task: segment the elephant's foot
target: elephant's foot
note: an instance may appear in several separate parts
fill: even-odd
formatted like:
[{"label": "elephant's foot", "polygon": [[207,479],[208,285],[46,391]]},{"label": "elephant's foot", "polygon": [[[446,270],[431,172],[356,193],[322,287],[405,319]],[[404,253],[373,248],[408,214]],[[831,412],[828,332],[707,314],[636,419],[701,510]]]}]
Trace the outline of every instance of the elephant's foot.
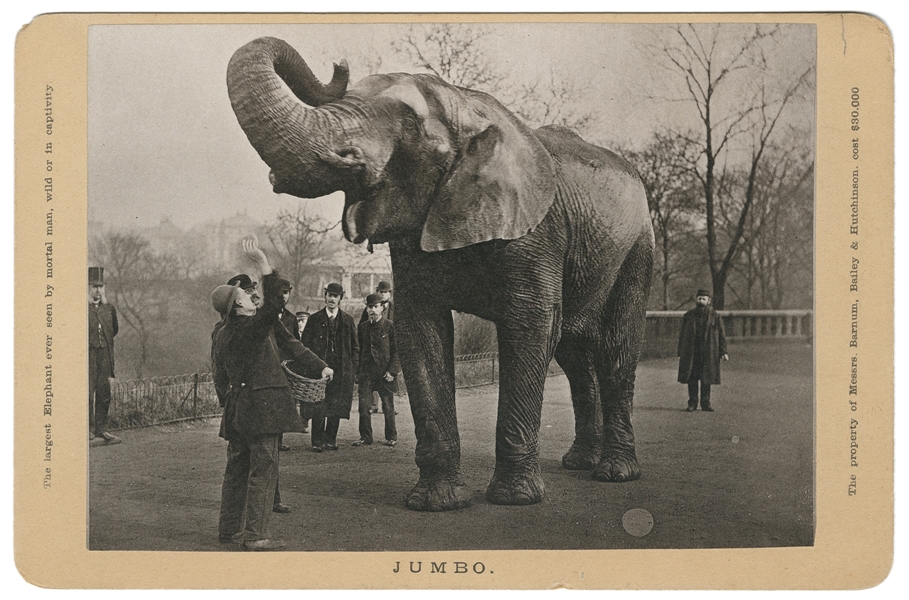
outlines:
[{"label": "elephant's foot", "polygon": [[486,490],[486,498],[490,503],[505,505],[528,505],[541,502],[545,491],[545,487],[538,465],[531,468],[516,470],[506,470],[497,468],[493,478]]},{"label": "elephant's foot", "polygon": [[562,467],[569,470],[590,470],[595,468],[599,462],[600,454],[597,449],[587,447],[572,443],[571,447],[562,458]]},{"label": "elephant's foot", "polygon": [[421,479],[409,493],[406,500],[406,507],[411,510],[437,512],[460,509],[471,505],[470,494],[467,487],[456,477],[446,477],[430,480]]},{"label": "elephant's foot", "polygon": [[606,452],[603,456],[594,470],[592,477],[597,481],[612,482],[625,482],[639,479],[641,475],[638,462],[632,451],[630,455],[623,453],[612,453]]}]

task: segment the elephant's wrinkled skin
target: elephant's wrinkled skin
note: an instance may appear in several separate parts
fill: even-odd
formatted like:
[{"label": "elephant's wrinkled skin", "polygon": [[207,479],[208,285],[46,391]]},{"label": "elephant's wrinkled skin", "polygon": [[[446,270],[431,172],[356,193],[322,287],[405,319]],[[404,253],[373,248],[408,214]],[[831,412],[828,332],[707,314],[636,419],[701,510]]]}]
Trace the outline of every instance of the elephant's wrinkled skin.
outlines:
[{"label": "elephant's wrinkled skin", "polygon": [[[554,355],[570,381],[576,421],[576,439],[562,461],[567,469],[592,469],[595,480],[627,481],[639,478],[631,419],[634,382],[652,266],[653,235],[642,183],[632,168],[615,154],[587,143],[568,129],[550,126],[532,132],[489,95],[448,85],[435,76],[398,74],[368,76],[347,91],[347,66],[342,62],[327,87],[318,82],[296,52],[280,39],[260,38],[237,50],[228,67],[228,90],[238,121],[270,170],[274,192],[314,198],[340,189],[345,192],[343,231],[351,242],[389,243],[396,288],[396,324],[401,358],[416,430],[420,480],[406,500],[409,509],[437,511],[467,507],[470,495],[460,476],[460,446],[455,407],[452,309],[474,314],[496,323],[501,362],[495,472],[485,495],[494,504],[533,504],[545,493],[539,465],[539,428],[546,367]],[[281,86],[282,77],[297,99]]]}]

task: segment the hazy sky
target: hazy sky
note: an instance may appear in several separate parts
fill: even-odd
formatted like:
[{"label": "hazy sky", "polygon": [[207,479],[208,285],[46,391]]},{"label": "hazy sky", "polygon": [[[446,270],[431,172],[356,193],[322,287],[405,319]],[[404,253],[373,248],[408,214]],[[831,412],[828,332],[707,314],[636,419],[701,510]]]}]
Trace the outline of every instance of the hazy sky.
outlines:
[{"label": "hazy sky", "polygon": [[[248,142],[231,109],[225,84],[226,66],[235,49],[263,34],[283,38],[299,51],[322,81],[330,79],[332,63],[346,57],[350,62],[353,82],[365,75],[363,56],[381,60],[380,72],[415,71],[392,47],[392,41],[399,38],[408,25],[136,25],[132,26],[92,26],[89,36],[89,218],[117,226],[154,224],[167,215],[181,228],[244,211],[263,222],[272,218],[278,210],[306,203],[334,221],[341,217],[341,196],[312,201],[273,193],[267,181],[268,169]],[[590,91],[585,101],[599,116],[598,138],[605,144],[642,143],[658,125],[693,118],[692,107],[647,101],[645,96],[670,87],[665,75],[640,48],[650,33],[641,25],[585,24],[499,24],[486,49],[492,58],[517,79],[533,79],[552,68],[585,84]],[[788,29],[782,40],[785,69],[814,63],[814,27]]]}]

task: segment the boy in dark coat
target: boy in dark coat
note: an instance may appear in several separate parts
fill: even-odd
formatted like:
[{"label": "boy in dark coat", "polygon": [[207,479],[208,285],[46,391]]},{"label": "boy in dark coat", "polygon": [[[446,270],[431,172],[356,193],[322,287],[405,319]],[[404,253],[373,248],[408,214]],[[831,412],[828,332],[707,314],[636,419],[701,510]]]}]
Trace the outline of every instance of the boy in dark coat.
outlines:
[{"label": "boy in dark coat", "polygon": [[333,380],[326,386],[325,400],[315,406],[312,427],[312,451],[338,450],[337,436],[341,419],[349,419],[352,405],[353,392],[359,358],[359,346],[357,328],[352,317],[339,308],[344,295],[344,288],[338,283],[329,283],[324,290],[325,307],[312,315],[307,319],[301,338],[302,343],[327,363],[334,371]]},{"label": "boy in dark coat", "polygon": [[212,351],[215,387],[225,399],[220,432],[220,436],[228,441],[228,459],[223,482],[219,527],[219,541],[242,541],[244,548],[251,550],[276,550],[284,547],[284,543],[267,537],[277,479],[279,456],[279,435],[284,432],[302,430],[302,424],[293,402],[289,384],[280,364],[279,352],[288,353],[307,371],[330,381],[333,372],[325,363],[291,336],[278,320],[281,298],[276,275],[253,237],[242,240],[245,254],[257,264],[262,274],[264,304],[258,309],[249,294],[237,286],[221,285],[212,292],[212,305],[225,319],[225,324],[215,333]]},{"label": "boy in dark coat", "polygon": [[377,391],[381,399],[385,421],[385,437],[387,446],[395,446],[397,439],[395,422],[394,395],[396,388],[396,377],[401,370],[396,350],[393,322],[383,317],[384,308],[379,294],[371,294],[366,299],[368,320],[359,324],[358,331],[360,354],[358,370],[359,429],[360,439],[352,445],[357,446],[373,444],[373,437],[370,408],[373,391]]},{"label": "boy in dark coat", "polygon": [[722,319],[710,305],[710,293],[703,289],[697,291],[696,301],[697,306],[683,315],[678,345],[679,366],[678,375],[678,382],[688,384],[688,405],[685,411],[692,412],[698,408],[698,389],[700,381],[700,406],[703,411],[713,412],[710,401],[710,386],[720,384],[720,360],[728,360],[724,327]]}]

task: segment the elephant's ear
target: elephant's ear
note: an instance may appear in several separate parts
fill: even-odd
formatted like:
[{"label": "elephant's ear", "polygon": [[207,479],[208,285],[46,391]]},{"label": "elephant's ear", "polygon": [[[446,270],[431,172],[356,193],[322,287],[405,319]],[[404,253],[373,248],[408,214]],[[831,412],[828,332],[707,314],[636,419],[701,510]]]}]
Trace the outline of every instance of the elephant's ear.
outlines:
[{"label": "elephant's ear", "polygon": [[509,121],[499,124],[489,124],[463,145],[449,176],[442,186],[429,211],[423,228],[421,244],[424,251],[437,251],[459,248],[494,239],[517,239],[532,231],[543,219],[553,203],[555,192],[554,168],[549,154],[538,140],[521,125]]}]

